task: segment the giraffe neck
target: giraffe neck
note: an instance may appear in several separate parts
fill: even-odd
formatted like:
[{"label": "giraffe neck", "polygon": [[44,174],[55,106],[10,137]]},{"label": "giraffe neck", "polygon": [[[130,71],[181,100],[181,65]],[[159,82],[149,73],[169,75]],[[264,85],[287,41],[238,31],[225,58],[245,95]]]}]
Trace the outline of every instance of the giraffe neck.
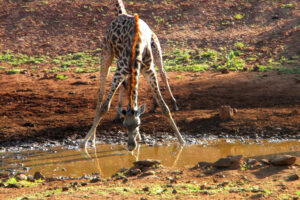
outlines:
[{"label": "giraffe neck", "polygon": [[[135,61],[135,56],[136,58],[135,51],[139,35],[139,26],[138,22],[139,18],[138,14],[135,14],[134,17],[134,34],[132,42],[130,58],[129,62],[130,74],[130,91],[129,100],[129,104],[131,108],[132,109],[138,105],[133,105],[133,103],[137,101],[135,101],[134,97],[138,96],[134,93],[137,93],[136,84],[137,73],[135,69],[136,67],[137,66],[133,66],[137,64]],[[134,91],[135,89],[135,92]]]},{"label": "giraffe neck", "polygon": [[117,16],[120,15],[128,14],[127,13],[127,12],[124,5],[122,0],[117,0],[117,3],[115,4],[115,8]]}]

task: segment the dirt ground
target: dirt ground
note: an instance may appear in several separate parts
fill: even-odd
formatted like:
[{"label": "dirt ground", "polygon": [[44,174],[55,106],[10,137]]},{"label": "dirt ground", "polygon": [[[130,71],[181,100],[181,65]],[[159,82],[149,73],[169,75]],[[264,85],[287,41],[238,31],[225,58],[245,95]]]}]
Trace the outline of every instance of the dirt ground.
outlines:
[{"label": "dirt ground", "polygon": [[[300,74],[280,74],[274,71],[262,73],[252,71],[223,73],[206,71],[194,73],[188,72],[168,72],[169,81],[180,110],[171,112],[183,135],[213,134],[223,136],[268,137],[287,138],[300,137]],[[246,64],[251,67],[257,64],[264,64],[270,55],[291,57],[300,54],[299,34],[299,6],[297,1],[202,1],[195,0],[185,1],[135,1],[126,1],[126,6],[130,13],[137,12],[158,35],[165,51],[172,49],[174,43],[169,43],[170,39],[183,48],[229,48],[237,41],[243,41],[248,47],[245,55],[256,53],[259,57],[255,62]],[[48,139],[62,140],[68,137],[83,138],[92,124],[99,81],[99,73],[84,73],[64,72],[69,78],[65,80],[56,80],[54,74],[44,72],[43,69],[51,66],[43,66],[32,72],[29,64],[21,67],[28,69],[27,73],[10,75],[0,69],[0,145],[4,146],[11,141],[24,141],[30,139],[37,141]],[[48,199],[80,199],[84,198],[97,199],[101,198],[132,199],[163,198],[163,192],[173,193],[167,198],[190,199],[253,199],[257,198],[268,199],[299,199],[299,181],[286,181],[287,177],[299,172],[299,165],[286,168],[276,167],[266,167],[255,170],[237,170],[223,171],[203,176],[201,170],[163,168],[154,176],[130,179],[125,184],[121,181],[107,180],[83,186],[73,193],[70,184],[75,181],[66,181],[48,182],[33,188],[0,188],[0,198],[14,198],[24,194],[44,193],[64,187],[69,188],[58,195],[43,196]],[[0,8],[0,51],[10,50],[15,53],[22,53],[30,55],[45,55],[54,56],[68,53],[98,49],[104,32],[104,28],[113,17],[114,12],[110,1],[94,1],[90,0],[78,1],[30,1],[20,0],[14,1],[2,0]],[[158,131],[172,133],[171,127],[166,123],[157,108],[157,113],[145,113],[142,117],[141,132],[155,135]],[[120,130],[124,131],[122,124],[113,121],[118,99],[116,94],[109,112],[97,130],[98,135],[114,135]],[[152,105],[151,91],[142,77],[139,88],[139,104],[145,103],[148,111]],[[224,121],[219,118],[218,109],[224,104],[238,109],[232,120]],[[211,194],[209,186],[220,188],[228,186],[226,182],[230,181],[229,185],[233,192],[218,192]],[[162,193],[150,196],[144,188],[156,187],[162,185]],[[200,186],[202,190],[190,195],[178,191],[187,190],[190,185]],[[237,13],[245,14],[243,20],[237,21],[231,17]],[[161,84],[162,93],[171,108],[168,95]],[[130,187],[141,191],[133,193],[126,192]],[[121,187],[119,191],[109,189]],[[107,86],[112,77],[110,73]],[[105,188],[99,191],[94,188]]]},{"label": "dirt ground", "polygon": [[[252,136],[256,134],[263,137],[277,136],[286,137],[299,134],[300,114],[300,84],[297,75],[279,75],[275,73],[267,73],[263,74],[254,72],[232,73],[226,74],[206,72],[202,73],[182,73],[176,72],[168,74],[173,92],[178,102],[180,110],[172,112],[175,120],[183,134],[220,134]],[[41,73],[39,77],[28,74],[7,75],[0,71],[0,83],[2,87],[0,94],[1,116],[0,125],[1,136],[0,141],[4,142],[8,140],[41,139],[45,138],[62,139],[72,135],[82,139],[92,123],[96,101],[97,89],[99,85],[99,74],[68,74],[68,80],[57,80],[50,77],[44,79]],[[142,117],[141,131],[149,134],[159,132],[167,132],[172,133],[171,127],[165,122],[157,107],[157,113],[145,113]],[[116,94],[109,112],[98,129],[98,135],[107,134],[112,135],[120,130],[124,131],[122,124],[113,121],[116,112],[118,99]],[[151,90],[143,78],[139,88],[139,104],[146,104],[149,110],[152,105]],[[221,105],[229,105],[238,111],[232,120],[226,121],[219,120],[218,109]],[[167,92],[163,91],[165,98],[171,107]]]}]

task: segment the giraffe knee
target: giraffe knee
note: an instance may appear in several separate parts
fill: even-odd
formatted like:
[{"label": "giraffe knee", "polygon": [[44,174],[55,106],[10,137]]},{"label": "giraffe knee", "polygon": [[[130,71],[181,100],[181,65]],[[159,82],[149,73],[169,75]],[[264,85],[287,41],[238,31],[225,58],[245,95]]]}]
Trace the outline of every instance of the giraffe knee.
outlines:
[{"label": "giraffe knee", "polygon": [[163,115],[167,117],[170,115],[170,111],[168,107],[166,106],[162,106],[161,109]]},{"label": "giraffe knee", "polygon": [[107,102],[105,102],[101,105],[100,112],[102,114],[104,114],[108,112],[109,108],[109,106]]}]

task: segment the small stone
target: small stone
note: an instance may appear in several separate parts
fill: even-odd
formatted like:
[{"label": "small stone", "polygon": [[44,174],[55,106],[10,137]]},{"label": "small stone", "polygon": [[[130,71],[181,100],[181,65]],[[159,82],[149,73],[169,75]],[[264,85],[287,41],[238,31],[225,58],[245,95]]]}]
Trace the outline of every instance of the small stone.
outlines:
[{"label": "small stone", "polygon": [[221,120],[228,120],[233,119],[234,113],[233,109],[229,106],[228,105],[224,105],[220,107],[219,110],[219,116]]},{"label": "small stone", "polygon": [[139,169],[130,169],[124,174],[127,176],[135,176],[141,173],[141,170]]},{"label": "small stone", "polygon": [[27,122],[22,125],[25,127],[34,127],[34,124],[31,122]]},{"label": "small stone", "polygon": [[259,161],[263,164],[270,165],[270,162],[266,159],[262,159]]},{"label": "small stone", "polygon": [[143,160],[137,161],[133,163],[136,167],[137,166],[152,167],[153,165],[157,165],[161,164],[161,162],[157,160],[146,159],[148,160]]},{"label": "small stone", "polygon": [[221,168],[240,169],[239,168],[241,167],[243,159],[243,156],[241,155],[237,155],[239,156],[229,156],[225,158],[221,158],[217,161],[214,163],[213,164],[214,167]]},{"label": "small stone", "polygon": [[294,116],[299,114],[297,110],[293,110],[289,115],[290,116]]},{"label": "small stone", "polygon": [[290,175],[287,180],[288,181],[292,181],[299,180],[299,176],[296,174],[292,174],[294,175]]},{"label": "small stone", "polygon": [[27,180],[27,176],[24,174],[17,174],[16,177],[17,180]]},{"label": "small stone", "polygon": [[177,194],[177,190],[175,189],[173,189],[172,192],[172,194]]},{"label": "small stone", "polygon": [[62,187],[62,191],[68,191],[70,189],[67,187]]},{"label": "small stone", "polygon": [[259,162],[255,159],[252,159],[250,158],[247,162],[248,165],[255,165]]},{"label": "small stone", "polygon": [[295,163],[296,159],[296,157],[295,156],[285,155],[281,155],[277,156],[273,158],[269,159],[269,162],[274,165],[277,166],[286,166],[293,165]]},{"label": "small stone", "polygon": [[37,171],[37,172],[34,173],[33,178],[35,180],[41,179],[44,180],[45,178],[41,173]]},{"label": "small stone", "polygon": [[257,194],[250,196],[250,199],[259,199],[263,197],[263,195],[264,194],[261,193]]},{"label": "small stone", "polygon": [[92,183],[96,183],[102,181],[102,180],[97,177],[95,178],[90,179],[90,181],[88,182]]},{"label": "small stone", "polygon": [[225,181],[217,185],[217,187],[223,187],[229,184],[229,182],[227,181]]},{"label": "small stone", "polygon": [[146,192],[150,191],[149,190],[149,187],[147,186],[142,189],[142,190]]},{"label": "small stone", "polygon": [[192,168],[190,169],[197,169],[201,168],[202,169],[210,167],[214,164],[213,163],[207,162],[199,162]]},{"label": "small stone", "polygon": [[116,172],[121,173],[122,173],[128,170],[128,168],[122,168]]},{"label": "small stone", "polygon": [[226,68],[223,68],[221,71],[222,74],[228,74],[229,72],[230,71]]},{"label": "small stone", "polygon": [[155,175],[155,172],[153,171],[147,171],[149,172],[144,172],[137,177],[140,178],[147,176]]},{"label": "small stone", "polygon": [[86,182],[82,182],[81,185],[82,186],[87,186],[87,183]]}]

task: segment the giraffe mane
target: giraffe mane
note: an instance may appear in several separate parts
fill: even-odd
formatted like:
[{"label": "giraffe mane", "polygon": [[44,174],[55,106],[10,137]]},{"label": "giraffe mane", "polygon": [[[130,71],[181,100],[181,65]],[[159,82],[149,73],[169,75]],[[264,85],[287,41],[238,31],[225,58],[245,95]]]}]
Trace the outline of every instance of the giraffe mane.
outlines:
[{"label": "giraffe mane", "polygon": [[131,108],[133,108],[133,101],[132,97],[135,83],[135,71],[134,67],[135,53],[135,49],[137,44],[139,33],[139,26],[138,19],[139,21],[139,16],[138,14],[134,14],[134,34],[131,48],[129,64],[130,72],[131,72],[130,77],[130,100],[129,98]]}]

